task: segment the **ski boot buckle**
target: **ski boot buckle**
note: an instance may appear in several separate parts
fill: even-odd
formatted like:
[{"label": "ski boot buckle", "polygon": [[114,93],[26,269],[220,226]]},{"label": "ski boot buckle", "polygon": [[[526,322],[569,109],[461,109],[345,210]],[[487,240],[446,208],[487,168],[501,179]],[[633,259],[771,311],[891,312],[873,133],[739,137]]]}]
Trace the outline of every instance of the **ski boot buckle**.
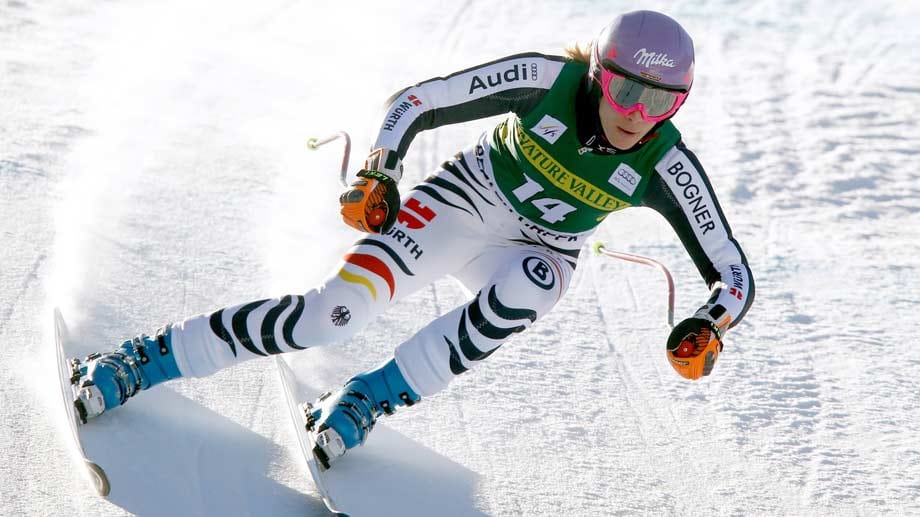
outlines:
[{"label": "ski boot buckle", "polygon": [[332,428],[327,428],[315,435],[314,439],[315,445],[312,452],[315,458],[323,470],[328,470],[331,463],[345,454],[346,448],[341,436]]}]

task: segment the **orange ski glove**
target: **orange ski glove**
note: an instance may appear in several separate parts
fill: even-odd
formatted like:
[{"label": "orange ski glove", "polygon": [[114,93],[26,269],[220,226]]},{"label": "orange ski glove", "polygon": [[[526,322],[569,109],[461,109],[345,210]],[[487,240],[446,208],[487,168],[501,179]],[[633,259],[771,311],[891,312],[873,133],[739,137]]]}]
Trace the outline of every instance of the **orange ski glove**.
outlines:
[{"label": "orange ski glove", "polygon": [[363,169],[357,173],[358,178],[347,191],[340,196],[341,214],[345,223],[361,231],[371,233],[385,233],[394,225],[400,206],[400,198],[396,182],[401,174],[402,166],[395,152],[380,148],[374,151],[368,158]]},{"label": "orange ski glove", "polygon": [[709,307],[705,307],[696,313],[693,317],[685,319],[672,329],[667,342],[667,356],[670,364],[682,377],[692,380],[696,380],[711,373],[714,366],[723,347],[722,340],[722,328],[727,327],[727,322],[720,327],[709,314]]}]

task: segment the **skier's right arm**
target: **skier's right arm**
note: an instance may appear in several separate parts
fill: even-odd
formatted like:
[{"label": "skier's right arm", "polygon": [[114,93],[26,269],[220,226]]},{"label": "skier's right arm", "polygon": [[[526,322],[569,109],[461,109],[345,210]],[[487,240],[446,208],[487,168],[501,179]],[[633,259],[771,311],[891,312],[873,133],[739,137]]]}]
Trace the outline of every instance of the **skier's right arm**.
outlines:
[{"label": "skier's right arm", "polygon": [[[356,183],[340,198],[343,218],[348,224],[363,231],[384,232],[392,225],[398,211],[398,197],[395,186],[402,177],[402,161],[414,137],[422,131],[446,125],[512,112],[523,116],[539,103],[557,78],[566,62],[564,58],[534,53],[514,55],[448,75],[427,80],[399,91],[386,101],[384,116],[365,168],[359,171]],[[386,215],[381,224],[375,223],[379,218],[385,203]]]},{"label": "skier's right arm", "polygon": [[532,53],[525,53],[510,56],[451,74],[446,77],[436,77],[406,88],[393,95],[385,104],[384,116],[372,149],[383,148],[395,150],[400,159],[404,157],[413,139],[419,132],[445,125],[469,121],[514,111],[522,116],[538,104],[555,81],[567,60],[561,57]]}]

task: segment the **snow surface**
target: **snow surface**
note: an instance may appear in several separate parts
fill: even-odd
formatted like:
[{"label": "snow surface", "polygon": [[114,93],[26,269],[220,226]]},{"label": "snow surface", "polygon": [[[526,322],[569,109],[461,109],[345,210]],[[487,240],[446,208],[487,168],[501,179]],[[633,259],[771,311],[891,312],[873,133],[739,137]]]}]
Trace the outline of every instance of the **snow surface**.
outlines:
[{"label": "snow surface", "polygon": [[[146,499],[111,502],[97,498],[74,473],[56,401],[50,307],[60,305],[85,353],[109,347],[127,336],[225,305],[307,289],[325,273],[356,234],[337,222],[338,148],[307,153],[305,139],[345,128],[355,137],[352,164],[363,158],[382,100],[405,85],[520,51],[556,52],[568,42],[589,40],[614,14],[638,7],[627,1],[371,2],[37,1],[0,2],[0,487],[0,515],[325,515],[301,460],[272,361],[255,361],[207,379],[184,380],[141,395],[110,420],[151,424],[122,450],[150,473],[127,481],[169,487]],[[644,2],[679,18],[697,42],[697,82],[676,122],[706,168],[757,279],[757,300],[746,320],[728,336],[725,353],[711,378],[690,384],[673,373],[664,358],[666,292],[657,271],[586,255],[566,300],[551,314],[442,393],[387,420],[388,426],[455,465],[469,509],[444,513],[500,515],[919,515],[920,504],[920,365],[916,343],[920,310],[920,130],[920,4],[913,1],[756,1]],[[400,303],[358,338],[339,347],[311,350],[292,357],[330,387],[386,358],[398,342],[463,300],[462,291],[446,279]],[[706,289],[673,233],[659,216],[639,208],[611,216],[597,235],[612,248],[655,256],[669,266],[677,279],[678,318],[706,300]],[[491,124],[482,121],[421,134],[405,162],[411,184]]]}]

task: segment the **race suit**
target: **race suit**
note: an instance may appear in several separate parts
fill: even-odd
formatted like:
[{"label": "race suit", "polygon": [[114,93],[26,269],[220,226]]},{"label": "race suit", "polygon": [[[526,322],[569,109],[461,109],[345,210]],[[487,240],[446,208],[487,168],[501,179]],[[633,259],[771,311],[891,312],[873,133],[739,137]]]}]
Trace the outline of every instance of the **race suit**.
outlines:
[{"label": "race suit", "polygon": [[504,113],[508,117],[404,194],[396,225],[383,235],[368,235],[355,243],[325,282],[307,293],[253,302],[198,316],[174,325],[172,343],[183,376],[204,376],[244,360],[341,341],[355,334],[392,304],[445,275],[454,275],[474,294],[468,302],[435,319],[395,349],[396,362],[412,388],[422,396],[432,395],[494,352],[509,337],[526,329],[555,306],[566,291],[585,241],[611,213],[633,206],[647,206],[662,214],[672,226],[712,291],[707,303],[717,321],[740,322],[754,298],[754,282],[743,252],[733,236],[704,170],[670,121],[658,124],[640,144],[626,152],[599,151],[586,143],[579,126],[588,66],[566,58],[531,53],[516,55],[409,87],[391,97],[374,147],[394,150],[401,160],[417,132]]}]

